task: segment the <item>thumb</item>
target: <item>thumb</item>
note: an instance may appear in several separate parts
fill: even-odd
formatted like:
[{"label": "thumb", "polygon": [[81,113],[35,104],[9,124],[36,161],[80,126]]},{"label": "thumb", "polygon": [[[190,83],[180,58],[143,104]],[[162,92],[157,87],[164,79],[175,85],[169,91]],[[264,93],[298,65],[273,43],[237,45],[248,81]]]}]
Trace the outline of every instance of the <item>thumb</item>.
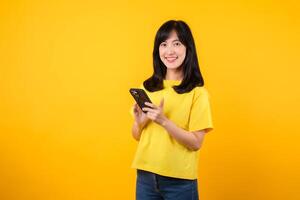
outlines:
[{"label": "thumb", "polygon": [[162,98],[162,99],[159,106],[161,108],[163,108],[164,104],[164,98]]}]

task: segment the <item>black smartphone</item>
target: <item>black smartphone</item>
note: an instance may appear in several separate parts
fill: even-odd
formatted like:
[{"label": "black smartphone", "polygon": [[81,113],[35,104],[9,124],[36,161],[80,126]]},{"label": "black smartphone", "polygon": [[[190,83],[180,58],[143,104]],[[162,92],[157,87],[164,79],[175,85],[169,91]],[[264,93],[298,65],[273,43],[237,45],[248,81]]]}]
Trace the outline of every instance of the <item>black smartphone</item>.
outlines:
[{"label": "black smartphone", "polygon": [[[130,88],[129,92],[130,92],[133,97],[138,105],[141,109],[145,107],[151,107],[146,105],[145,106],[145,102],[149,102],[152,103],[150,99],[146,93],[143,89],[135,88]],[[145,113],[148,111],[146,111],[141,110]]]}]

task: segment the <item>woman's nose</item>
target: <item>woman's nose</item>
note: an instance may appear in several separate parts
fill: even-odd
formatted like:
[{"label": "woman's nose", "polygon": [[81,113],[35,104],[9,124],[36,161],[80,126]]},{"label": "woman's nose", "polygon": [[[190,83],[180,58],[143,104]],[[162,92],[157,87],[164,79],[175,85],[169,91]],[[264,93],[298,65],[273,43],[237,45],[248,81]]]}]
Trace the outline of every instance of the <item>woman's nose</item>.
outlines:
[{"label": "woman's nose", "polygon": [[174,52],[174,51],[173,47],[168,47],[167,50],[167,54],[173,54]]}]

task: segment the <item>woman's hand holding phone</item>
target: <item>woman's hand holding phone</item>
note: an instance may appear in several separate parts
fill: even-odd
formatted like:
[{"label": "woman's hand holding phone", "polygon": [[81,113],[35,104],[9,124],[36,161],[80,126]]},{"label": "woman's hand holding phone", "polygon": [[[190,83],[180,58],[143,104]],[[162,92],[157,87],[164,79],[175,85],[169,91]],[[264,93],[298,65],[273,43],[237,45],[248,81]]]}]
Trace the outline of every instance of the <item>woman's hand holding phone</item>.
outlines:
[{"label": "woman's hand holding phone", "polygon": [[134,117],[135,121],[139,127],[140,128],[142,129],[150,120],[147,116],[147,114],[145,114],[137,104],[136,102],[134,105],[134,111],[133,109]]},{"label": "woman's hand holding phone", "polygon": [[164,114],[164,99],[163,97],[159,105],[160,106],[157,106],[154,104],[147,102],[144,104],[150,107],[143,107],[142,110],[147,112],[146,114],[147,118],[151,119],[152,120],[158,124],[164,127],[168,120],[166,116]]}]

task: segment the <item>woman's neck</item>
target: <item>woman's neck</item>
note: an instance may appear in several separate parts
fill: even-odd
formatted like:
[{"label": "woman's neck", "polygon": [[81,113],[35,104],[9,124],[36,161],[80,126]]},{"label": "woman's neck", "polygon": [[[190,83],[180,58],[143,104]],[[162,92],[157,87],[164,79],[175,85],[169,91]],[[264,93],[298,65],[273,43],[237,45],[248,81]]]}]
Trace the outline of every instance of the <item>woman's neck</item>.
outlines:
[{"label": "woman's neck", "polygon": [[182,80],[183,78],[183,72],[182,70],[174,69],[167,69],[166,75],[165,78],[167,80]]}]

